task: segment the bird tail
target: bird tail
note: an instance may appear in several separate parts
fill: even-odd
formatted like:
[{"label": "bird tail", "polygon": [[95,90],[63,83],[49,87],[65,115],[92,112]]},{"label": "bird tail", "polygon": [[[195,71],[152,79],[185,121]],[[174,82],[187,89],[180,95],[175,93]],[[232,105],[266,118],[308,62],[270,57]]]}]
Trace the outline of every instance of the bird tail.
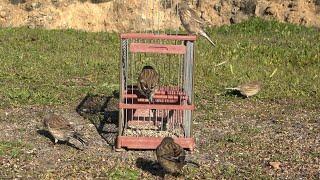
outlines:
[{"label": "bird tail", "polygon": [[85,141],[84,141],[82,137],[79,133],[75,132],[73,136],[73,138],[77,139],[80,143],[81,142],[82,145],[87,145],[89,144]]},{"label": "bird tail", "polygon": [[200,34],[206,38],[214,47],[215,45],[215,44],[210,38],[207,34],[207,33],[202,30],[201,29]]},{"label": "bird tail", "polygon": [[187,162],[185,163],[191,165],[198,168],[201,166],[199,164],[193,161],[188,160],[184,162]]}]

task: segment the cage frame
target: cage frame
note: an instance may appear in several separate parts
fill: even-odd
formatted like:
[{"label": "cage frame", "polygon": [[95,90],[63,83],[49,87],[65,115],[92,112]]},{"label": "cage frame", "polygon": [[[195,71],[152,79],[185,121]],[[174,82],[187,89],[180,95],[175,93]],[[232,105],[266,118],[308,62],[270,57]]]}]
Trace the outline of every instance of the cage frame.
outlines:
[{"label": "cage frame", "polygon": [[[120,57],[119,70],[120,74],[119,79],[120,84],[119,91],[119,111],[118,134],[115,150],[120,152],[123,148],[130,149],[139,149],[144,150],[155,149],[160,143],[163,137],[149,137],[141,136],[137,137],[129,136],[124,136],[123,132],[125,128],[125,109],[139,108],[140,109],[150,109],[183,110],[184,133],[184,137],[174,138],[176,142],[184,148],[192,151],[195,147],[195,141],[192,136],[192,119],[194,107],[194,72],[195,50],[194,41],[195,43],[197,37],[194,35],[174,35],[160,34],[138,33],[125,33],[120,35]],[[125,88],[125,71],[128,67],[129,52],[134,53],[144,52],[147,53],[174,54],[180,54],[184,56],[183,63],[184,72],[183,77],[184,78],[183,89],[186,93],[187,99],[186,104],[181,105],[151,104],[125,104],[124,100],[125,100],[124,94]],[[147,43],[134,43],[129,44],[129,39],[152,40],[165,40],[182,41],[184,45],[174,45]]]}]

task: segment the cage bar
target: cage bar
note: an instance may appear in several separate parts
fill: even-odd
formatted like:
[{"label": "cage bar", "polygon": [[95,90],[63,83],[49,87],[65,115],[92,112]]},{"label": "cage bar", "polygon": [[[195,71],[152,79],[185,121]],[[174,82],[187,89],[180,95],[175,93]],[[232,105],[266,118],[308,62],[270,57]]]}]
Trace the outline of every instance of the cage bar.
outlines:
[{"label": "cage bar", "polygon": [[[119,134],[117,140],[116,149],[126,148],[131,149],[155,149],[163,137],[170,136],[176,139],[176,142],[184,148],[192,150],[195,146],[195,142],[192,136],[192,113],[194,109],[193,94],[194,45],[197,36],[189,35],[175,35],[157,34],[135,33],[121,34],[120,81],[119,122]],[[146,65],[153,66],[160,75],[160,84],[153,97],[153,102],[149,102],[148,98],[141,94],[137,86],[138,77],[141,70]]]}]

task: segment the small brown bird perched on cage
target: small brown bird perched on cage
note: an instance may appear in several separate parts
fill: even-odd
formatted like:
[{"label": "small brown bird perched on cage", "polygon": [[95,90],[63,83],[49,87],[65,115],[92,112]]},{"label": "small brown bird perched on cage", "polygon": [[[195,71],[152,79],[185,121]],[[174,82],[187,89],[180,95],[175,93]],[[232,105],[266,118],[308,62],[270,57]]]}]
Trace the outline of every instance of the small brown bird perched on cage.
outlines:
[{"label": "small brown bird perched on cage", "polygon": [[[55,144],[59,141],[69,142],[75,146],[79,149],[82,149],[87,143],[83,140],[81,136],[75,129],[66,119],[59,115],[52,113],[48,114],[44,117],[44,126],[53,137],[54,139],[54,144]],[[77,146],[75,143],[75,141],[80,142],[82,146],[82,148],[77,147]]]},{"label": "small brown bird perched on cage", "polygon": [[156,91],[159,87],[159,75],[155,69],[151,66],[144,66],[139,76],[138,81],[138,88],[141,94],[147,97],[149,101],[149,102],[153,102],[153,97]]},{"label": "small brown bird perched on cage", "polygon": [[156,153],[157,159],[159,163],[164,169],[167,173],[175,174],[180,172],[183,167],[188,163],[197,167],[200,165],[196,163],[191,161],[186,160],[186,153],[182,147],[179,144],[175,143],[173,138],[169,137],[165,137],[157,148]]},{"label": "small brown bird perched on cage", "polygon": [[179,10],[178,8],[178,12],[180,19],[180,20],[183,26],[189,34],[194,34],[199,35],[199,34],[206,38],[214,47],[215,45],[215,43],[214,43],[203,29],[204,24],[205,24],[204,20],[200,18],[194,10],[189,7],[189,3],[188,2],[184,0],[184,1],[178,4]]},{"label": "small brown bird perched on cage", "polygon": [[252,96],[256,94],[261,90],[262,84],[260,81],[253,81],[251,82],[239,85],[238,87],[232,88],[225,88],[231,90],[236,90],[240,92],[241,94],[242,95],[248,97]]}]

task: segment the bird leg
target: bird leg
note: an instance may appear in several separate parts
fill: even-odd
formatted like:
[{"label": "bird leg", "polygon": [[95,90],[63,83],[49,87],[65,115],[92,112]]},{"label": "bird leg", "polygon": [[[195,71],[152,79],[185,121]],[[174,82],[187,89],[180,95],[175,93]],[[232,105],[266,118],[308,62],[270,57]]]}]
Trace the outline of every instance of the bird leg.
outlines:
[{"label": "bird leg", "polygon": [[55,148],[55,144],[56,145],[58,141],[55,137],[54,140],[51,145],[54,149]]}]

